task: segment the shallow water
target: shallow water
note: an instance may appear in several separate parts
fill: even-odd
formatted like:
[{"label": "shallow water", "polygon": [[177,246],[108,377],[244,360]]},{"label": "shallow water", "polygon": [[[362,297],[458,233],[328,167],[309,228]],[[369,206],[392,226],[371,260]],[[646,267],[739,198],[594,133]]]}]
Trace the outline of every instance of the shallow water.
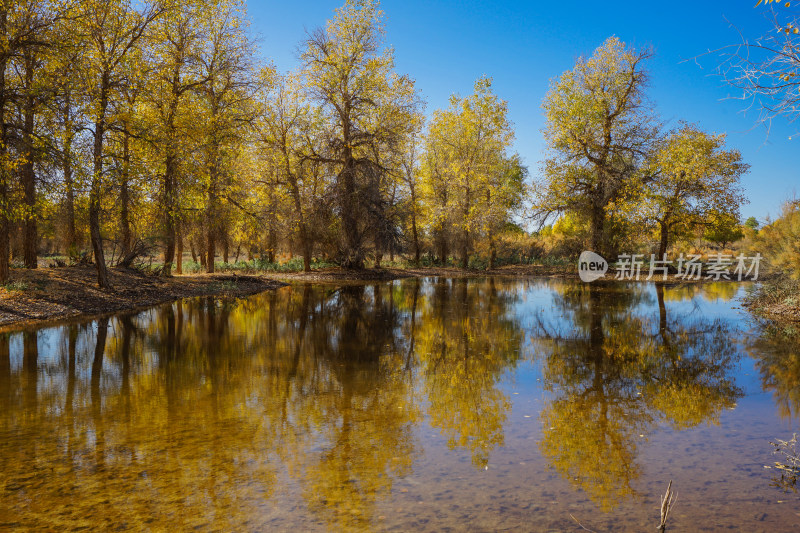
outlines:
[{"label": "shallow water", "polygon": [[678,495],[669,531],[791,531],[800,526],[800,499],[771,486],[774,439],[788,439],[797,428],[800,365],[789,364],[800,350],[762,337],[737,305],[747,287],[725,283],[666,288],[654,285],[589,285],[554,280],[428,279],[337,287],[297,285],[241,300],[194,299],[103,319],[52,326],[0,335],[0,529],[238,530],[557,531],[596,530],[656,530],[661,495],[670,479]]}]

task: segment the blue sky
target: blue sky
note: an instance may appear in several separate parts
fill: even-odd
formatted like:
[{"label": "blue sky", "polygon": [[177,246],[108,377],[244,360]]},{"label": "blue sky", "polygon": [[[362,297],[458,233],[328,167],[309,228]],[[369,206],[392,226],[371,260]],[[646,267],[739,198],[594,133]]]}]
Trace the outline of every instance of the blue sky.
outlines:
[{"label": "blue sky", "polygon": [[[738,42],[737,29],[750,38],[763,34],[769,27],[762,8],[754,8],[755,0],[701,2],[620,3],[594,2],[503,2],[384,0],[381,5],[385,15],[386,43],[394,47],[397,71],[412,76],[427,105],[427,113],[446,106],[450,93],[470,94],[475,79],[484,74],[494,78],[494,91],[509,103],[509,114],[516,127],[516,150],[522,155],[533,177],[538,174],[544,146],[541,133],[544,123],[540,106],[550,80],[573,66],[577,56],[588,55],[608,37],[614,34],[628,44],[653,47],[656,55],[649,63],[651,78],[649,93],[663,119],[674,125],[680,120],[696,123],[707,132],[728,133],[727,146],[738,148],[751,169],[742,181],[750,203],[742,208],[743,217],[755,216],[762,222],[767,215],[777,216],[784,201],[799,194],[798,161],[800,154],[800,134],[791,141],[788,137],[800,130],[800,124],[793,126],[783,119],[773,122],[770,133],[762,126],[756,126],[757,111],[744,112],[745,102],[727,97],[736,96],[712,70],[718,62],[716,54],[700,58],[700,66],[691,59],[705,52]],[[344,1],[296,0],[289,2],[258,2],[248,1],[253,33],[259,36],[261,53],[282,71],[296,68],[298,46],[309,31],[324,24]]]}]

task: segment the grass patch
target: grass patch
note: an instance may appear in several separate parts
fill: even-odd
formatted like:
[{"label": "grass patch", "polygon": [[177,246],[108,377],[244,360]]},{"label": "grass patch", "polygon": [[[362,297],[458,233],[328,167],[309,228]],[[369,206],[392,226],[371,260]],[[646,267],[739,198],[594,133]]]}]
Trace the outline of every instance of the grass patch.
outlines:
[{"label": "grass patch", "polygon": [[210,289],[216,292],[221,292],[232,291],[236,289],[238,285],[234,281],[228,280],[224,280],[222,281],[218,281],[211,284],[209,286]]},{"label": "grass patch", "polygon": [[25,291],[30,288],[29,284],[23,281],[12,281],[2,286],[9,292],[15,291]]},{"label": "grass patch", "polygon": [[[215,272],[231,272],[250,273],[252,274],[262,272],[298,272],[303,271],[304,266],[302,257],[295,257],[284,263],[274,262],[270,262],[265,259],[255,259],[251,261],[226,262],[215,262]],[[183,264],[183,271],[188,274],[200,273],[205,272],[205,267],[198,263],[193,261],[188,261]],[[311,262],[311,269],[317,269],[333,267],[339,266],[335,263],[316,259]]]}]

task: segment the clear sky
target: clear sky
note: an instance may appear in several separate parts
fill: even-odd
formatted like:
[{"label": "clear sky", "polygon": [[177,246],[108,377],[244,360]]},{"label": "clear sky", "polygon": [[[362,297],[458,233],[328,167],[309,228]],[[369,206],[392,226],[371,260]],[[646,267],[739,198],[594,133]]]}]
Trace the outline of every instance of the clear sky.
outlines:
[{"label": "clear sky", "polygon": [[[790,125],[786,119],[774,121],[769,134],[763,126],[756,127],[757,111],[745,111],[746,103],[728,97],[736,95],[712,71],[719,61],[716,55],[702,57],[698,66],[693,57],[739,41],[739,31],[752,39],[770,29],[762,8],[754,8],[755,0],[647,2],[569,2],[384,0],[381,5],[385,15],[386,43],[394,47],[397,71],[412,76],[427,105],[427,112],[447,106],[450,93],[470,94],[475,79],[482,75],[492,76],[494,92],[509,103],[509,114],[516,127],[516,147],[535,178],[538,174],[544,146],[541,132],[544,122],[540,105],[548,89],[549,80],[572,68],[578,56],[587,56],[611,34],[632,45],[653,47],[656,55],[649,63],[651,78],[649,93],[663,119],[674,126],[680,120],[696,123],[705,131],[728,134],[727,146],[738,148],[751,169],[742,182],[751,204],[742,207],[743,217],[776,217],[784,200],[800,195],[800,136],[788,138],[800,130],[800,124]],[[253,33],[258,36],[262,55],[284,71],[297,67],[298,46],[308,31],[323,25],[345,1],[319,0],[294,0],[279,2],[247,1]]]}]

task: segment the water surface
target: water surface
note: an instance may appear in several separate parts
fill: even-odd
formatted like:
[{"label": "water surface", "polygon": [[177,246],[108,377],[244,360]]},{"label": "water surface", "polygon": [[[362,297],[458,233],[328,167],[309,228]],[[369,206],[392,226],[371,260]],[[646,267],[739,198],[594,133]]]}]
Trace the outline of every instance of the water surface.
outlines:
[{"label": "water surface", "polygon": [[800,374],[797,347],[765,337],[737,307],[745,286],[724,283],[686,286],[582,284],[555,280],[429,279],[335,286],[296,285],[240,300],[194,299],[127,314],[0,335],[0,529],[265,530],[576,531],[579,523],[594,531],[656,529],[660,496],[671,478],[679,497],[669,523],[674,531],[791,531],[800,526],[800,500],[771,486],[772,440],[790,438],[797,426]]}]

